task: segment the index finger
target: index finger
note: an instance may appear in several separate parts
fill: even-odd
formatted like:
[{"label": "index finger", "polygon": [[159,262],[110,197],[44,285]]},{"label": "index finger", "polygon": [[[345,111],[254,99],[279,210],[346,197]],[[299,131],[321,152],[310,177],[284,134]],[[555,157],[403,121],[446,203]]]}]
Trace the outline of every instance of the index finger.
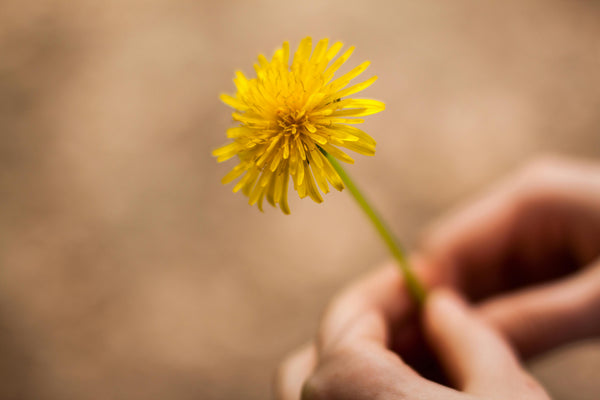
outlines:
[{"label": "index finger", "polygon": [[[393,263],[389,263],[352,284],[337,296],[333,300],[326,309],[321,320],[317,335],[317,347],[320,354],[337,345],[359,339],[367,339],[384,346],[389,345],[389,326],[410,319],[416,310],[416,305],[405,285],[404,280]],[[416,274],[426,287],[431,286],[441,279],[441,274],[436,272],[433,265],[421,263],[415,256],[412,260]]]},{"label": "index finger", "polygon": [[[389,263],[358,279],[332,300],[321,319],[316,342],[287,358],[278,371],[275,382],[275,386],[278,399],[300,399],[300,386],[314,374],[318,365],[346,363],[348,359],[342,357],[343,361],[336,357],[343,353],[346,357],[352,355],[359,358],[368,349],[388,360],[393,360],[389,371],[403,376],[415,374],[399,357],[389,357],[392,353],[388,350],[390,325],[394,323],[402,324],[409,319],[415,308],[396,266]],[[417,273],[421,279],[431,284],[433,283],[432,276],[439,276],[431,272],[431,266],[419,268]],[[364,358],[358,364],[364,364]],[[321,376],[323,371],[319,369]]]}]

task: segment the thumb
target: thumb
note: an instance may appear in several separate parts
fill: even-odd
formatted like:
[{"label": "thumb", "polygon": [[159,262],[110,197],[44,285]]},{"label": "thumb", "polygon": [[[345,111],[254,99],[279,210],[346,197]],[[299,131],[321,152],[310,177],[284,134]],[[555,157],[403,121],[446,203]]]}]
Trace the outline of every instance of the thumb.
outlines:
[{"label": "thumb", "polygon": [[548,399],[543,389],[523,369],[513,351],[504,338],[483,320],[461,299],[454,293],[443,289],[432,292],[428,297],[424,309],[424,328],[426,337],[441,363],[445,371],[457,388],[471,394],[485,396],[496,399],[516,398],[539,399]]}]

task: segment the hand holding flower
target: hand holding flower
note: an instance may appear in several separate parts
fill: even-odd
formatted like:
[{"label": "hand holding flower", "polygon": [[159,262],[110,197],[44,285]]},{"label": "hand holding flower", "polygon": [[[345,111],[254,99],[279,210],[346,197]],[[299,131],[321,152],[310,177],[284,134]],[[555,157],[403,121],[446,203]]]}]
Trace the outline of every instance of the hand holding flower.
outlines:
[{"label": "hand holding flower", "polygon": [[[454,386],[472,394],[477,389],[478,398],[547,398],[543,392],[515,362],[504,336],[519,355],[527,357],[571,341],[600,335],[600,182],[600,168],[597,164],[552,159],[535,162],[471,204],[450,215],[432,229],[425,241],[416,272],[428,287],[443,285],[452,287],[479,302],[471,312],[450,296],[431,294],[425,305],[423,327],[419,323],[403,281],[392,268],[386,267],[352,285],[333,301],[325,314],[315,343],[289,357],[279,370],[277,385],[280,399],[299,399],[301,386],[309,379],[308,394],[331,393],[341,396],[328,398],[369,399],[375,394],[398,396],[393,398],[455,398],[456,392],[448,392],[410,371],[409,365],[428,375],[435,362],[424,343],[425,336]],[[326,350],[332,342],[343,352]],[[356,337],[363,339],[360,346],[350,346]],[[479,345],[496,336],[495,345]],[[513,380],[504,376],[509,370]]]},{"label": "hand holding flower", "polygon": [[[522,367],[510,346],[503,337],[454,294],[446,291],[435,291],[428,296],[423,309],[424,333],[456,389],[452,389],[422,377],[397,354],[414,350],[409,348],[410,341],[403,340],[403,331],[411,331],[417,328],[408,316],[411,311],[398,306],[403,303],[398,279],[393,279],[394,269],[387,269],[357,284],[334,301],[322,321],[316,344],[290,357],[279,370],[276,391],[278,400],[353,400],[388,399],[427,400],[431,399],[450,400],[493,400],[519,399],[528,400],[550,400],[544,390]],[[425,352],[418,357],[431,357]],[[391,344],[396,346],[395,351],[390,348]]]}]

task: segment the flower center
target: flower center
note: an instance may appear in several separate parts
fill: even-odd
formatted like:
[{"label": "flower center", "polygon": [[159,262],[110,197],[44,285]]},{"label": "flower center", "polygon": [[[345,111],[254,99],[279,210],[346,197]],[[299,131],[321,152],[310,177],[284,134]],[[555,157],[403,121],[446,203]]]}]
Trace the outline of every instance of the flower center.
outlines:
[{"label": "flower center", "polygon": [[290,134],[294,135],[301,132],[308,121],[308,116],[304,109],[299,110],[279,109],[277,112],[277,124],[281,129],[284,134]]}]

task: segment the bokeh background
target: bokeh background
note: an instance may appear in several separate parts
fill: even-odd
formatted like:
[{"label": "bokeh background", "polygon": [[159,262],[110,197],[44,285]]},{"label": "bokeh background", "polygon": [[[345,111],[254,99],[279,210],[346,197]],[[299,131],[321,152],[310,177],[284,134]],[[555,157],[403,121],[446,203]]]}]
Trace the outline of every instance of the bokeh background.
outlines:
[{"label": "bokeh background", "polygon": [[[478,1],[308,0],[299,1],[81,0],[0,1],[0,398],[8,400],[121,399],[269,399],[272,371],[286,352],[308,340],[328,299],[344,284],[382,262],[387,253],[347,194],[330,194],[322,205],[293,199],[291,217],[269,207],[263,215],[218,180],[233,164],[217,164],[209,152],[225,142],[224,130],[232,124],[229,110],[217,100],[220,92],[233,92],[232,75],[236,68],[250,73],[258,52],[269,54],[286,39],[294,46],[303,36],[327,37],[357,46],[353,61],[372,60],[371,72],[381,78],[365,95],[386,101],[387,111],[369,119],[365,127],[379,142],[375,158],[359,157],[351,171],[403,239],[412,244],[424,228],[443,213],[538,154],[550,152],[590,158],[600,157],[600,2],[545,0]],[[600,345],[594,341],[559,350],[530,364],[557,400],[599,398]]]}]

